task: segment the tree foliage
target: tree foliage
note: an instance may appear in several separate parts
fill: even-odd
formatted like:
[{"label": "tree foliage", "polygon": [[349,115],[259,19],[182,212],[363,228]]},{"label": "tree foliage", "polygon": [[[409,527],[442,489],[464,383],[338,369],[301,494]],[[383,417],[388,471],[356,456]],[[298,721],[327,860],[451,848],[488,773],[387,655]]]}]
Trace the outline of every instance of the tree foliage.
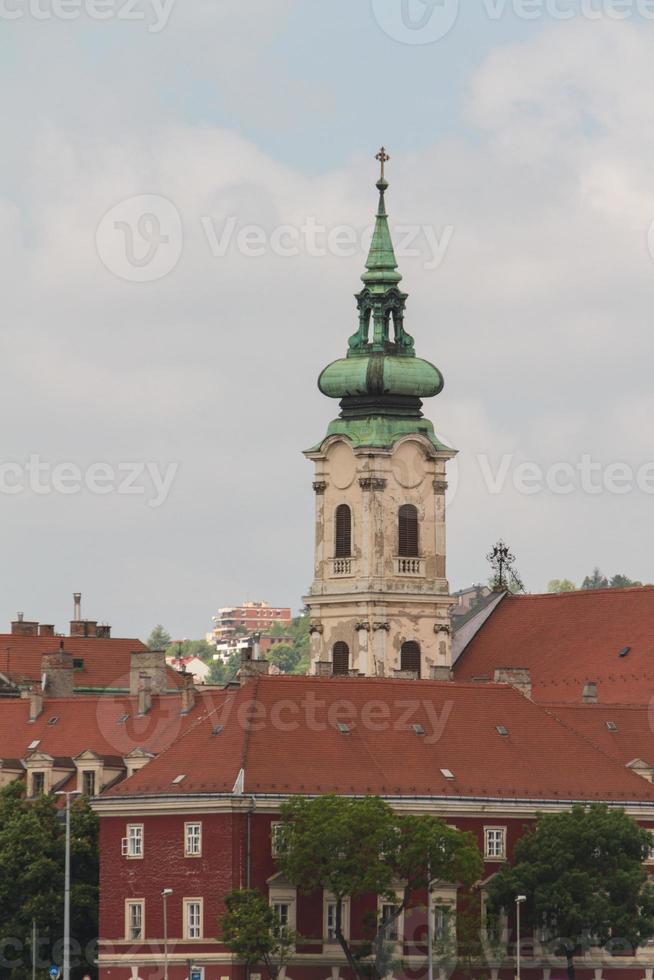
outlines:
[{"label": "tree foliage", "polygon": [[261,892],[253,889],[244,889],[231,892],[225,899],[226,910],[221,920],[221,938],[235,956],[244,961],[249,968],[263,962],[271,980],[276,980],[283,965],[284,966],[297,939],[297,934],[287,927],[282,927],[278,917]]},{"label": "tree foliage", "polygon": [[623,811],[609,809],[604,803],[586,807],[579,805],[566,812],[540,817],[535,827],[516,843],[514,867],[504,865],[488,886],[488,906],[491,911],[512,910],[517,895],[526,895],[522,915],[526,928],[544,928],[552,944],[551,953],[566,955],[569,977],[574,980],[574,950],[590,946],[604,946],[610,942],[615,950],[634,949],[654,934],[654,888],[643,866],[652,845],[652,836]]},{"label": "tree foliage", "polygon": [[[331,795],[314,799],[298,798],[286,802],[282,808],[283,824],[279,862],[283,875],[305,894],[312,894],[323,889],[333,894],[336,907],[335,934],[350,966],[356,975],[385,975],[388,967],[389,926],[416,901],[416,893],[427,889],[428,882],[436,879],[469,885],[481,875],[482,861],[474,838],[448,826],[438,818],[427,816],[399,816],[381,799],[374,797],[353,800]],[[357,945],[344,936],[342,917],[344,899],[375,894],[396,908],[388,920],[376,922],[370,942]],[[402,900],[398,903],[396,888],[398,879],[405,883]]]},{"label": "tree foliage", "polygon": [[547,589],[548,593],[563,593],[572,592],[577,590],[575,583],[568,579],[564,578],[565,579],[554,579],[549,582]]},{"label": "tree foliage", "polygon": [[179,659],[185,659],[195,657],[208,662],[211,661],[215,650],[206,640],[187,640],[169,642],[166,651],[166,656],[170,658]]},{"label": "tree foliage", "polygon": [[147,647],[151,650],[166,650],[172,642],[172,639],[170,635],[161,624],[157,624],[152,631],[146,642]]},{"label": "tree foliage", "polygon": [[[0,919],[4,944],[0,966],[0,979],[25,980],[31,977],[31,949],[32,921],[36,920],[38,940],[37,958],[42,970],[49,964],[62,962],[65,843],[65,824],[52,796],[46,796],[33,800],[25,799],[23,783],[13,782],[0,791]],[[79,977],[92,972],[98,921],[98,860],[97,819],[83,799],[72,805],[71,823],[71,976]]]}]

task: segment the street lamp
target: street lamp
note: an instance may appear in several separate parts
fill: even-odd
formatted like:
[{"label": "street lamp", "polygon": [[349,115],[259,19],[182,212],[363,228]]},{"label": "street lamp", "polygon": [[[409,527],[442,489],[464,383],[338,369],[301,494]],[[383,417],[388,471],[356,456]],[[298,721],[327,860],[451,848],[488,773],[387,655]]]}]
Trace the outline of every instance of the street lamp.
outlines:
[{"label": "street lamp", "polygon": [[526,901],[526,895],[519,895],[515,897],[516,911],[516,930],[517,934],[516,953],[516,980],[520,980],[520,970],[521,966],[520,959],[520,905]]},{"label": "street lamp", "polygon": [[80,790],[68,791],[56,791],[56,795],[64,795],[66,799],[65,849],[65,876],[64,899],[64,936],[63,959],[63,980],[70,980],[70,888],[71,884],[70,865],[71,836],[70,827],[70,817],[71,813],[70,804],[71,797],[81,795]]},{"label": "street lamp", "polygon": [[167,917],[167,900],[173,893],[173,889],[169,888],[164,888],[161,892],[163,903],[163,916],[164,938],[164,980],[168,980],[168,940]]}]

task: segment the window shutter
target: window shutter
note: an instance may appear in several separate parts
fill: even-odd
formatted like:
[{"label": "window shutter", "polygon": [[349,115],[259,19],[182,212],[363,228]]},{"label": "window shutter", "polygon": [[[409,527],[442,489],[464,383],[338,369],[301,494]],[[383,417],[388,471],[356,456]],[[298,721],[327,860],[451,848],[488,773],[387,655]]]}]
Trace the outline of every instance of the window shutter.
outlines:
[{"label": "window shutter", "polygon": [[349,672],[349,648],[347,644],[343,642],[337,642],[333,648],[333,675],[347,675]]},{"label": "window shutter", "polygon": [[335,535],[335,557],[339,558],[351,556],[352,537],[351,532],[351,513],[350,508],[347,504],[342,504],[337,507],[335,518],[336,522]]},{"label": "window shutter", "polygon": [[401,557],[419,557],[418,540],[418,515],[417,508],[413,505],[404,505],[400,507],[398,517],[398,555]]}]

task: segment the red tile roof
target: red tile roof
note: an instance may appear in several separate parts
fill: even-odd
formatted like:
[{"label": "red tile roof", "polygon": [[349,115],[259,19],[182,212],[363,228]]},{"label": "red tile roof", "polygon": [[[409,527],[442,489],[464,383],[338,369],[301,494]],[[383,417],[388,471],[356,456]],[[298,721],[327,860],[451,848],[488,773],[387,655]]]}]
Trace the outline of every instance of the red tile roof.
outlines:
[{"label": "red tile roof", "polygon": [[[28,745],[39,739],[38,751],[56,757],[73,758],[88,749],[102,756],[123,757],[138,747],[156,755],[171,745],[185,729],[221,700],[222,691],[212,695],[203,694],[189,715],[181,715],[181,696],[176,694],[153,696],[151,711],[142,717],[137,717],[137,698],[114,695],[44,699],[42,714],[33,723],[29,723],[29,699],[4,699],[0,704],[0,759],[24,759],[29,753]],[[54,724],[48,723],[54,718],[58,719]]]},{"label": "red tile roof", "polygon": [[[75,658],[84,660],[84,668],[75,672],[75,684],[78,689],[115,690],[130,690],[130,662],[132,652],[144,652],[148,649],[139,639],[119,638],[24,636],[13,634],[0,634],[0,673],[15,683],[27,682],[38,683],[41,678],[41,662],[44,655],[58,653],[62,642],[64,650]],[[180,686],[178,673],[169,669],[169,687],[173,689]]]},{"label": "red tile roof", "polygon": [[[580,703],[584,685],[589,681],[597,681],[599,701],[603,702],[646,703],[654,693],[654,587],[618,590],[603,590],[547,595],[505,597],[462,653],[454,668],[455,680],[493,679],[495,668],[522,667],[531,669],[534,700]],[[632,648],[624,658],[618,654],[627,647]]]},{"label": "red tile roof", "polygon": [[640,759],[654,767],[654,705],[616,705],[594,704],[581,705],[559,704],[543,705],[554,717],[586,738],[603,751],[625,765],[636,759]]},{"label": "red tile roof", "polygon": [[[327,793],[420,797],[654,801],[654,788],[552,715],[508,686],[390,680],[277,676],[260,678],[238,690],[228,692],[223,704],[192,724],[169,749],[132,778],[107,791],[110,797],[232,793],[242,768],[244,793],[277,795]],[[339,730],[338,721],[349,724],[349,733]],[[415,734],[414,725],[420,724],[425,734]],[[507,736],[498,733],[497,726],[506,726]]]}]

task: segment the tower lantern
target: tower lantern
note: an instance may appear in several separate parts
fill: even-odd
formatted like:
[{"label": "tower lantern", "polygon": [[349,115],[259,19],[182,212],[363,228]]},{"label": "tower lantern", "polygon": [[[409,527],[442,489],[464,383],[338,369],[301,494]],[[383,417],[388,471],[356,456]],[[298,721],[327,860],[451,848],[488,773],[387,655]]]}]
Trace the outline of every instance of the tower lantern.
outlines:
[{"label": "tower lantern", "polygon": [[323,395],[340,400],[340,416],[330,423],[325,439],[304,454],[315,463],[316,522],[314,579],[306,603],[310,613],[312,673],[380,676],[436,677],[446,675],[451,665],[450,614],[452,602],[446,577],[445,502],[447,461],[457,453],[439,441],[432,423],[423,417],[421,400],[439,394],[445,382],[437,367],[416,356],[414,339],[404,327],[407,294],[402,292],[386,209],[385,165],[390,158],[383,147],[376,158],[381,163],[378,210],[361,291],[357,294],[358,330],[349,338],[347,356],[326,366],[317,383]]}]

